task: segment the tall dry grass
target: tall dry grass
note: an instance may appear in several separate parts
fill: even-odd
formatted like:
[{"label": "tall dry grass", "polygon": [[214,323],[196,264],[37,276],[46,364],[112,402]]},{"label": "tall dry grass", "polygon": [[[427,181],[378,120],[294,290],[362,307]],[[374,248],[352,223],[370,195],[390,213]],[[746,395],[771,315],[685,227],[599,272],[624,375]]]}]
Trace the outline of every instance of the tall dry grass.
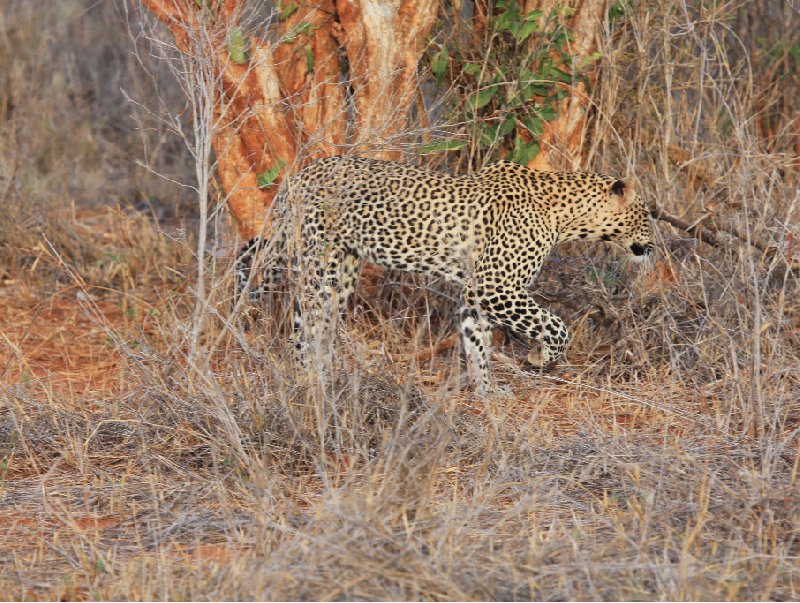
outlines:
[{"label": "tall dry grass", "polygon": [[[717,229],[717,248],[661,223],[658,260],[649,272],[637,272],[603,247],[568,247],[550,259],[536,288],[543,301],[567,320],[575,337],[564,367],[549,375],[525,373],[522,348],[512,340],[499,346],[492,365],[502,389],[486,401],[462,391],[458,345],[449,347],[455,304],[447,286],[398,275],[388,286],[365,282],[343,323],[334,350],[309,372],[295,364],[278,309],[263,312],[248,329],[229,316],[229,258],[209,258],[209,313],[194,357],[189,361],[194,243],[168,208],[176,190],[129,166],[142,147],[121,124],[129,108],[99,94],[114,72],[125,89],[140,81],[126,50],[126,29],[109,5],[64,1],[45,10],[22,3],[3,13],[3,156],[2,289],[0,421],[0,592],[9,598],[256,599],[798,599],[798,476],[799,322],[792,262],[797,235],[796,57],[775,51],[770,34],[789,42],[798,13],[760,2],[717,8],[653,2],[613,26],[604,53],[588,169],[632,174],[648,200],[684,220]],[[96,363],[113,358],[105,379],[83,385],[51,361],[90,348]],[[192,167],[181,147],[158,132],[144,131],[147,143],[176,180],[189,181]],[[49,340],[70,307],[78,329]],[[141,213],[129,187],[144,191],[154,210]],[[159,94],[180,97],[164,72]],[[52,65],[70,65],[64,82],[55,77]],[[127,211],[103,214],[109,198]],[[85,81],[90,97],[69,97]],[[118,143],[109,140],[111,123],[123,133]],[[96,40],[97,23],[115,35]],[[115,156],[128,173],[114,173]]]}]

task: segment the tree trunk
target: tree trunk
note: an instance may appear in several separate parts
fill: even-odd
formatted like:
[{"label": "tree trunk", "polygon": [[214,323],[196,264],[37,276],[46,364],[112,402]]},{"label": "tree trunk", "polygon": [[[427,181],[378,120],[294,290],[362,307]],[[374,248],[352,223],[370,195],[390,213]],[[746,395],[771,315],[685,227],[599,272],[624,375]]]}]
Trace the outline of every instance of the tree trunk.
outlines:
[{"label": "tree trunk", "polygon": [[417,66],[424,47],[425,40],[435,22],[438,4],[437,0],[338,0],[337,4],[342,26],[342,42],[347,52],[353,87],[355,91],[356,125],[355,143],[375,156],[395,160],[400,154],[399,149],[391,144],[405,128],[409,109],[417,92]]},{"label": "tree trunk", "polygon": [[[436,17],[438,3],[434,0],[327,0],[284,4],[284,16],[277,25],[275,42],[251,36],[243,43],[247,56],[234,57],[228,47],[231,34],[241,30],[245,0],[145,0],[141,2],[170,29],[179,48],[188,49],[198,18],[213,18],[218,30],[216,60],[221,78],[218,127],[213,137],[220,184],[242,235],[248,238],[269,226],[262,223],[282,178],[315,158],[341,153],[343,144],[355,144],[358,151],[389,158],[397,157],[397,149],[387,148],[406,127],[409,109],[417,93],[416,67]],[[348,118],[346,95],[348,85],[353,89],[355,112],[353,123]],[[348,78],[341,78],[340,57],[343,50],[349,65]]]}]

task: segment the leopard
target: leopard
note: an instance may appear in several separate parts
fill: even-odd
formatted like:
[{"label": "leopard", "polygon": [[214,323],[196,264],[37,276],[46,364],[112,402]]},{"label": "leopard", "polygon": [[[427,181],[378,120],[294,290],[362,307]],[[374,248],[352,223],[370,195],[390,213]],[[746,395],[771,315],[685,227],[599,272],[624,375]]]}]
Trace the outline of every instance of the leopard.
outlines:
[{"label": "leopard", "polygon": [[428,274],[457,284],[461,292],[458,316],[468,379],[478,393],[486,393],[492,384],[489,367],[493,328],[502,328],[523,341],[538,342],[538,355],[533,347],[528,359],[534,367],[551,368],[564,354],[570,336],[565,321],[536,302],[530,289],[554,245],[569,241],[606,241],[623,249],[634,259],[645,260],[654,252],[654,234],[647,205],[633,186],[624,180],[601,173],[536,171],[505,159],[460,176],[394,161],[342,155],[315,160],[283,183],[269,211],[269,236],[256,236],[242,248],[235,264],[236,296],[257,300],[289,271],[297,275],[298,288],[294,303],[293,331],[298,348],[305,351],[310,343],[330,335],[355,288],[364,261],[395,270]]}]

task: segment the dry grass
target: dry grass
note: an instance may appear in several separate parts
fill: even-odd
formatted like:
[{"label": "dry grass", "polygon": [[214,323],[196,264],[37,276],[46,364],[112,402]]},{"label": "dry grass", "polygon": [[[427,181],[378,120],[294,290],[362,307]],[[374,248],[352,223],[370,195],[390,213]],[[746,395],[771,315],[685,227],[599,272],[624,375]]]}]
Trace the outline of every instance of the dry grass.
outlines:
[{"label": "dry grass", "polygon": [[[769,254],[733,241],[717,250],[661,224],[659,260],[650,272],[638,273],[598,248],[570,247],[550,260],[536,290],[573,327],[574,342],[564,367],[546,376],[525,373],[520,343],[500,340],[493,367],[502,391],[484,402],[459,388],[462,370],[448,288],[407,277],[369,278],[360,288],[333,353],[308,373],[297,366],[281,331],[263,317],[247,331],[239,324],[227,325],[228,257],[212,265],[210,314],[194,364],[187,357],[193,259],[179,214],[144,209],[140,201],[166,195],[165,184],[131,168],[117,179],[105,177],[136,142],[110,141],[93,115],[111,115],[107,99],[67,98],[82,76],[52,82],[40,61],[91,62],[96,43],[73,32],[71,49],[48,11],[35,12],[20,4],[3,23],[31,41],[39,30],[52,32],[49,43],[2,45],[10,94],[1,102],[4,141],[19,141],[1,158],[0,260],[0,593],[11,599],[792,599],[800,598],[800,454],[800,322],[797,275],[782,268],[795,252],[798,193],[790,108],[776,86],[743,93],[741,65],[721,42],[726,22],[719,15],[684,15],[660,9],[637,16],[606,56],[595,169],[613,171],[630,162],[649,197],[676,215],[739,231],[769,242]],[[114,10],[65,1],[60,10],[119,28]],[[155,131],[147,141],[177,172],[185,160]],[[772,137],[755,127],[753,99],[770,109]],[[64,123],[61,143],[36,129],[41,120]],[[694,97],[700,62],[706,64],[706,96]],[[730,107],[729,125],[720,126],[710,106]],[[694,108],[664,111],[666,96]],[[664,29],[683,34],[665,46],[659,35]],[[767,69],[753,58],[754,81]],[[637,143],[620,147],[617,135]]]}]

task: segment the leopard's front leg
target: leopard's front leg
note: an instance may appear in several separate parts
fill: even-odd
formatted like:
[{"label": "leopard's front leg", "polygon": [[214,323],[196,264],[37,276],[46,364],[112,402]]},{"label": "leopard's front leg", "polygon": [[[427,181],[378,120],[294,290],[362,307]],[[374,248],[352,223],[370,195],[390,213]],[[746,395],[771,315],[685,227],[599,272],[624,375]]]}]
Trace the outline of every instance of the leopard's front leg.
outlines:
[{"label": "leopard's front leg", "polygon": [[542,324],[542,334],[539,340],[541,343],[541,350],[531,348],[527,357],[528,362],[533,366],[539,368],[546,368],[552,365],[563,356],[569,340],[568,330],[563,320],[545,309],[541,309],[543,315]]},{"label": "leopard's front leg", "polygon": [[478,308],[493,325],[505,327],[521,337],[541,342],[541,352],[531,351],[527,359],[536,366],[547,367],[563,355],[569,339],[568,330],[563,320],[538,304],[528,291],[528,285],[539,270],[550,244],[533,245],[520,235],[526,231],[521,225],[515,225],[501,231],[495,239],[489,243],[476,267],[473,285],[468,292],[467,303]]},{"label": "leopard's front leg", "polygon": [[532,349],[528,356],[529,363],[544,368],[556,361],[563,355],[569,339],[567,326],[562,319],[537,304],[526,290],[492,287],[482,287],[477,289],[475,301],[482,313],[493,325],[507,328],[523,338],[540,341],[542,352]]}]

